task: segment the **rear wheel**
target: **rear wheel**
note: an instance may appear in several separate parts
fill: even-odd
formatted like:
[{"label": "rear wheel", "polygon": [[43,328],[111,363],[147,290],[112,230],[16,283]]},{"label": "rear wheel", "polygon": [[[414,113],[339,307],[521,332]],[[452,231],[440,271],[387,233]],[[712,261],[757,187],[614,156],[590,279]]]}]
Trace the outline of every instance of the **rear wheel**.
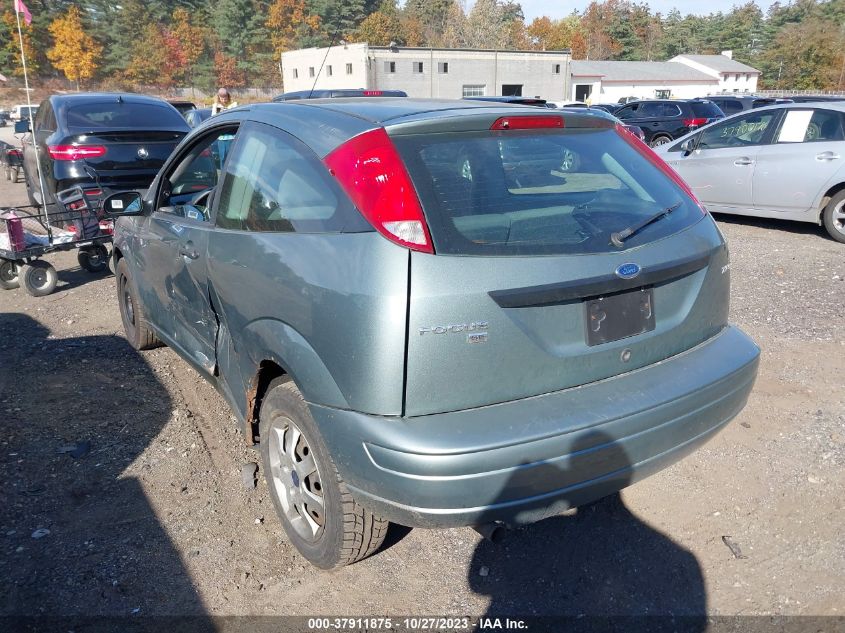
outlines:
[{"label": "rear wheel", "polygon": [[845,189],[832,197],[826,206],[823,212],[823,223],[830,236],[835,240],[840,242],[845,243]]},{"label": "rear wheel", "polygon": [[338,473],[306,404],[294,383],[283,377],[272,381],[262,403],[260,415],[260,447],[264,472],[272,500],[289,540],[308,561],[322,569],[338,568],[358,561],[375,552],[382,544],[387,532],[388,522],[359,505],[352,497]]},{"label": "rear wheel", "polygon": [[147,325],[144,313],[144,309],[125,259],[121,259],[118,264],[116,280],[119,308],[127,340],[132,347],[137,350],[151,349],[160,346],[162,343]]},{"label": "rear wheel", "polygon": [[0,288],[6,290],[10,290],[18,288],[20,284],[18,267],[14,261],[0,259]]},{"label": "rear wheel", "polygon": [[50,264],[41,260],[36,260],[22,267],[21,280],[26,291],[31,295],[37,297],[49,295],[55,290],[58,280],[57,270]]},{"label": "rear wheel", "polygon": [[96,244],[89,247],[79,249],[78,254],[78,262],[81,267],[91,273],[98,273],[103,271],[108,267],[109,255],[108,249],[103,244]]},{"label": "rear wheel", "polygon": [[652,138],[651,142],[649,144],[652,148],[660,146],[670,142],[672,140],[670,137],[663,135],[659,135]]}]

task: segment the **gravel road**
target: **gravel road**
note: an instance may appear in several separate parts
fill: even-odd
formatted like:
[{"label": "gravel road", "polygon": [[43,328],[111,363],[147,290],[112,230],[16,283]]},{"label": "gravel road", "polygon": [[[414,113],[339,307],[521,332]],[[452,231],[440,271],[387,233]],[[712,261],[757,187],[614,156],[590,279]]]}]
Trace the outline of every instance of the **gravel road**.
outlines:
[{"label": "gravel road", "polygon": [[[222,398],[168,348],[136,354],[123,339],[112,277],[80,271],[73,252],[49,257],[59,270],[60,286],[55,294],[36,300],[20,290],[0,292],[0,546],[0,615],[301,614],[385,615],[406,614],[480,615],[581,614],[845,615],[845,495],[845,328],[845,247],[826,238],[821,228],[788,223],[719,217],[732,255],[732,319],[762,347],[761,373],[747,408],[728,428],[691,457],[603,502],[511,533],[502,545],[490,545],[468,528],[439,531],[392,529],[387,546],[372,558],[330,574],[312,569],[287,542],[273,511],[264,482],[250,492],[241,483],[240,466],[259,457],[245,445]],[[23,185],[1,182],[2,203],[24,203]]]}]

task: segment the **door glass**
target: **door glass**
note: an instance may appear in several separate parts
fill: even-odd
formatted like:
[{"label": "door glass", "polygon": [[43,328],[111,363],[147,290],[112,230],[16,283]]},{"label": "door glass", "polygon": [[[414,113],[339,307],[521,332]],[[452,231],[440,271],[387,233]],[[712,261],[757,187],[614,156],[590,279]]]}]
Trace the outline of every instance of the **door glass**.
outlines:
[{"label": "door glass", "polygon": [[164,179],[157,206],[159,210],[196,220],[208,221],[209,215],[211,192],[217,184],[230,146],[238,128],[233,127],[215,131],[203,138],[189,149],[170,171],[168,176]]},{"label": "door glass", "polygon": [[622,120],[634,118],[634,117],[638,116],[638,112],[640,104],[635,104],[633,105],[627,106],[619,110],[616,114],[617,118]]},{"label": "door glass", "polygon": [[760,145],[768,127],[777,115],[777,111],[770,112],[756,113],[714,125],[703,131],[698,149],[714,149],[732,147],[742,147]]},{"label": "door glass", "polygon": [[355,208],[313,152],[295,138],[271,126],[252,122],[244,126],[226,168],[217,215],[217,224],[223,228],[256,231],[281,232],[319,232],[367,231],[372,229]]},{"label": "door glass", "polygon": [[680,109],[677,104],[668,103],[664,103],[662,109],[662,115],[669,118],[680,117],[682,114]]},{"label": "door glass", "polygon": [[845,131],[843,131],[843,119],[842,114],[828,110],[788,110],[778,135],[778,143],[812,142],[819,141],[840,141],[845,140]]},{"label": "door glass", "polygon": [[642,104],[639,116],[644,117],[659,117],[663,116],[663,104],[659,102],[647,102]]}]

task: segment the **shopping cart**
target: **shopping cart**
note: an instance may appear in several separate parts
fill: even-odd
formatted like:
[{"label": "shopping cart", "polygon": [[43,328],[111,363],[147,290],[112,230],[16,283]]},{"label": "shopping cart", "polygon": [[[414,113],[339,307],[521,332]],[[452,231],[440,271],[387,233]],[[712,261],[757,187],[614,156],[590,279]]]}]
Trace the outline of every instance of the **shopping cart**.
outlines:
[{"label": "shopping cart", "polygon": [[56,268],[40,258],[49,253],[78,249],[78,261],[81,267],[90,272],[101,272],[107,268],[110,254],[107,245],[112,241],[113,221],[106,218],[100,205],[105,193],[100,186],[76,186],[58,193],[56,202],[41,206],[0,207],[0,289],[10,290],[22,286],[31,296],[44,296],[54,292],[58,279]]}]

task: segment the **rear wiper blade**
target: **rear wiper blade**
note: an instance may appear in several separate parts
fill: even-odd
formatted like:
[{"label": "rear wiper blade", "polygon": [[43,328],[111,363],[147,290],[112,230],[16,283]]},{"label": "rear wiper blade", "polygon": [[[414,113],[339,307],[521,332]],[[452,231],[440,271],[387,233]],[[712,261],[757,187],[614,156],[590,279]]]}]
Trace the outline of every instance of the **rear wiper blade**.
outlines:
[{"label": "rear wiper blade", "polygon": [[645,227],[674,211],[683,204],[680,200],[671,206],[665,208],[639,223],[632,226],[611,234],[611,243],[615,246],[621,248],[625,240],[638,232]]}]

